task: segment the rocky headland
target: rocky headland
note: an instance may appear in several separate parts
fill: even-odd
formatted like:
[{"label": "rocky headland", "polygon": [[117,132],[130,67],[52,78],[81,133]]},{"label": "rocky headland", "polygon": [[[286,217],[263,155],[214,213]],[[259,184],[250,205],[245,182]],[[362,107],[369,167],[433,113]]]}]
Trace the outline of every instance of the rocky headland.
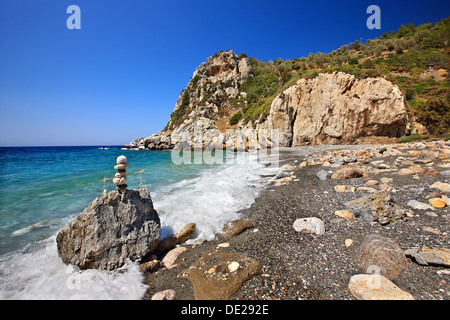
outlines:
[{"label": "rocky headland", "polygon": [[[279,146],[286,147],[305,145],[334,144],[351,144],[384,139],[384,141],[404,135],[407,129],[408,121],[403,93],[397,86],[381,77],[358,79],[353,75],[341,72],[321,73],[314,77],[303,78],[280,87],[272,100],[265,102],[268,113],[262,112],[250,120],[242,118],[235,123],[230,121],[232,117],[246,109],[252,101],[241,87],[245,82],[253,77],[251,66],[247,57],[239,57],[232,51],[222,51],[210,57],[196,69],[190,81],[178,98],[173,112],[164,130],[145,138],[137,138],[124,147],[131,149],[140,149],[161,150],[182,148],[186,149],[216,147],[231,150],[248,149],[251,145],[256,149]],[[277,138],[273,138],[276,130]]]}]

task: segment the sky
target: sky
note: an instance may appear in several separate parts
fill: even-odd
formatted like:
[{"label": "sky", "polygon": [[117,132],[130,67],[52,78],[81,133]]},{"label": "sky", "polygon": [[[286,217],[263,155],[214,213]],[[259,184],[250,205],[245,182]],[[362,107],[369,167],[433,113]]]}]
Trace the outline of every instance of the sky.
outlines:
[{"label": "sky", "polygon": [[[262,61],[296,58],[319,52],[327,53],[351,42],[376,38],[383,32],[396,31],[401,24],[435,22],[450,15],[450,5],[445,1],[319,1],[188,0],[106,0],[0,0],[0,146],[124,145],[139,137],[146,137],[163,129],[168,121],[180,92],[185,88],[197,66],[218,51],[233,50],[236,54],[245,53]],[[378,5],[381,11],[381,29],[368,29],[366,23],[371,14],[365,13],[369,5]],[[80,29],[68,29],[67,21],[73,14],[66,11],[71,4],[80,7]]]}]

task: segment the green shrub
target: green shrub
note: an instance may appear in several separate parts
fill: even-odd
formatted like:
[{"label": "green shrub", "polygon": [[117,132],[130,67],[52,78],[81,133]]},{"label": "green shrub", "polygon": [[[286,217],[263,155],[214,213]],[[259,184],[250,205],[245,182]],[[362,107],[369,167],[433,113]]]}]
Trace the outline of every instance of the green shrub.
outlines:
[{"label": "green shrub", "polygon": [[409,101],[415,97],[416,93],[416,89],[414,88],[407,88],[405,94],[406,99]]},{"label": "green shrub", "polygon": [[416,115],[419,122],[427,127],[428,131],[433,134],[443,134],[448,132],[450,127],[450,107],[447,100],[442,99],[432,98],[427,101],[424,104],[419,110],[418,108]]},{"label": "green shrub", "polygon": [[355,57],[356,58],[351,58],[349,62],[350,65],[358,65],[359,63],[358,59]]},{"label": "green shrub", "polygon": [[238,112],[232,116],[229,122],[230,125],[234,125],[236,124],[242,119],[243,115],[241,111]]},{"label": "green shrub", "polygon": [[396,140],[398,141],[395,142],[400,143],[405,143],[415,141],[419,141],[424,140],[429,138],[429,136],[427,135],[413,134],[411,135],[402,137]]},{"label": "green shrub", "polygon": [[197,75],[193,77],[191,81],[193,87],[195,87],[200,79],[201,77],[198,75]]},{"label": "green shrub", "polygon": [[281,78],[281,81],[284,83],[288,82],[292,77],[292,74],[288,72],[287,72],[283,74]]},{"label": "green shrub", "polygon": [[238,58],[239,58],[239,60],[243,58],[248,58],[247,54],[243,53],[241,53]]}]

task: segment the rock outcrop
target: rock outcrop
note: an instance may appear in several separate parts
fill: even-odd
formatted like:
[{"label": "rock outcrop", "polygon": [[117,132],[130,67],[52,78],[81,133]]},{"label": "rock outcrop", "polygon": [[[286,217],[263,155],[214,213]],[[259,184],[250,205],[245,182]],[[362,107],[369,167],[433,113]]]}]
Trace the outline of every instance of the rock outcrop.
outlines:
[{"label": "rock outcrop", "polygon": [[121,201],[121,194],[117,191],[112,191],[92,201],[86,209],[59,232],[57,239],[58,252],[64,263],[75,265],[82,269],[92,268],[110,270],[123,266],[127,259],[138,260],[156,248],[160,233],[160,220],[157,213],[154,209],[148,188],[137,190],[126,190],[125,201]]},{"label": "rock outcrop", "polygon": [[268,128],[280,130],[280,146],[296,146],[312,144],[336,144],[353,143],[359,138],[369,136],[383,136],[398,137],[405,133],[407,121],[407,115],[402,94],[399,88],[383,78],[357,79],[352,75],[340,72],[331,74],[319,74],[316,78],[310,79],[302,78],[294,85],[283,91],[273,100],[268,118]]},{"label": "rock outcrop", "polygon": [[398,137],[404,135],[407,125],[407,115],[403,94],[397,86],[382,78],[374,78],[358,79],[354,76],[343,72],[322,73],[315,77],[303,78],[279,93],[272,101],[269,114],[254,121],[246,122],[242,120],[230,131],[229,118],[248,103],[246,92],[239,92],[240,85],[252,76],[251,65],[246,57],[239,58],[233,51],[222,51],[209,58],[196,69],[187,87],[181,92],[166,128],[157,134],[144,138],[138,138],[124,147],[140,149],[202,149],[209,148],[238,150],[242,145],[244,149],[279,146],[287,147],[304,145],[357,143],[359,139],[376,136]]},{"label": "rock outcrop", "polygon": [[252,76],[250,64],[246,57],[239,58],[233,51],[222,51],[210,57],[196,69],[187,87],[183,90],[178,98],[174,109],[166,128],[157,134],[144,138],[138,138],[125,146],[126,148],[155,149],[162,150],[176,148],[194,148],[194,143],[198,143],[200,148],[204,148],[213,141],[220,141],[220,148],[225,137],[219,129],[218,123],[225,110],[231,109],[231,100],[240,98],[239,85]]}]

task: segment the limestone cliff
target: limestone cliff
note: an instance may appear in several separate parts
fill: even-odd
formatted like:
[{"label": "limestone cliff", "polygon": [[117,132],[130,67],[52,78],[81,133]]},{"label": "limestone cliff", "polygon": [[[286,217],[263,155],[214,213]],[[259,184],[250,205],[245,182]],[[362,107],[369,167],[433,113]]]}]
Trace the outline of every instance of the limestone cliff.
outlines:
[{"label": "limestone cliff", "polygon": [[295,146],[311,144],[335,144],[352,143],[359,138],[369,136],[380,136],[397,137],[402,136],[405,132],[407,121],[407,115],[402,94],[399,88],[383,78],[370,78],[358,80],[352,75],[341,73],[321,74],[312,79],[301,79],[294,85],[283,91],[273,100],[268,119],[268,127],[280,130],[281,135],[280,144],[284,146]]},{"label": "limestone cliff", "polygon": [[[263,129],[266,134],[278,130],[280,146],[294,146],[312,144],[333,144],[356,143],[360,138],[376,136],[399,137],[405,133],[407,122],[407,114],[401,90],[390,82],[382,78],[358,79],[352,75],[341,72],[329,73],[322,73],[315,77],[302,78],[293,84],[280,90],[271,102],[269,114],[255,121],[245,122],[241,120],[237,125],[231,126],[228,119],[247,103],[246,92],[240,92],[240,86],[252,76],[251,65],[246,57],[239,58],[233,51],[222,51],[209,58],[196,69],[187,87],[181,92],[166,128],[157,134],[144,138],[139,138],[124,147],[154,149],[191,148],[197,146],[204,148],[212,145],[235,150],[241,145],[237,136],[245,136],[251,142],[255,142],[258,149],[262,145],[273,146],[271,138],[260,134]],[[233,133],[226,129],[234,129]]]}]

